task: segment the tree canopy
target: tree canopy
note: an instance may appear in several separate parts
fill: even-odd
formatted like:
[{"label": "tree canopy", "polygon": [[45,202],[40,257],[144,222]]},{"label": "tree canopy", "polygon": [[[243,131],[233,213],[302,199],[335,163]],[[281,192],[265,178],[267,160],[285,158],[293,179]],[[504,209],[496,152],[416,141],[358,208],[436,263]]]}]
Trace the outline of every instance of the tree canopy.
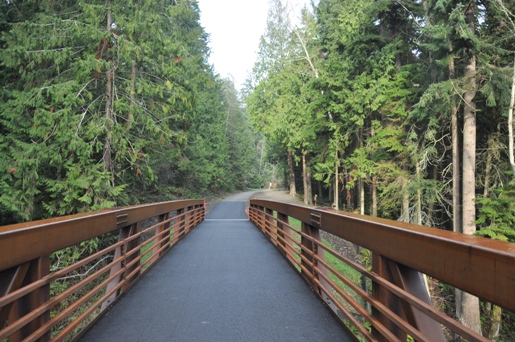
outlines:
[{"label": "tree canopy", "polygon": [[[266,137],[266,143],[274,147],[274,153],[291,154],[296,165],[288,165],[286,157],[277,161],[292,185],[303,190],[305,203],[317,196],[321,203],[345,210],[515,242],[512,215],[515,204],[513,194],[513,153],[507,146],[513,143],[512,128],[508,123],[508,116],[513,115],[514,81],[515,3],[502,0],[486,2],[479,1],[429,0],[416,1],[370,0],[321,0],[302,10],[296,22],[286,0],[273,0],[254,71],[248,85],[246,101],[250,119],[256,129]],[[463,305],[457,305],[457,315],[464,324],[479,332],[497,334],[499,325],[480,325],[478,301],[463,294]],[[319,187],[311,187],[311,180]]]},{"label": "tree canopy", "polygon": [[244,110],[232,83],[215,74],[208,62],[208,36],[199,23],[199,10],[196,1],[109,1],[105,2],[45,1],[3,1],[0,5],[0,73],[3,80],[0,89],[0,207],[1,223],[9,223],[151,201],[200,196],[210,191],[229,191],[260,185],[255,137],[249,127]]}]

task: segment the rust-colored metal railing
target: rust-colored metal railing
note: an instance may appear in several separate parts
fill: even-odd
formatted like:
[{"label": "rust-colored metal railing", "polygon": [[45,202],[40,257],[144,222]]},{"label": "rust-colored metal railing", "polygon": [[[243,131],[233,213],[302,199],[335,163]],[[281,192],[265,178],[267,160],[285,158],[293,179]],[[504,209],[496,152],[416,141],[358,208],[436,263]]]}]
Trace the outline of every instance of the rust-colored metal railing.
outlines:
[{"label": "rust-colored metal railing", "polygon": [[[185,200],[127,207],[0,227],[0,341],[61,341],[79,337],[116,299],[138,280],[145,270],[159,259],[167,250],[205,218],[205,200]],[[77,260],[70,265],[69,260]]]},{"label": "rust-colored metal railing", "polygon": [[[433,307],[421,273],[425,274],[515,313],[515,244],[382,219],[341,212],[337,212],[262,200],[250,200],[249,217],[297,269],[315,291],[355,334],[369,341],[406,341],[410,335],[415,341],[446,341],[443,326],[447,333],[458,335],[468,341],[483,341],[487,340]],[[372,270],[339,253],[324,243],[320,237],[321,230],[365,248],[372,252]],[[373,285],[369,292],[325,259],[329,256],[357,271]],[[293,228],[291,218],[300,220],[300,228]]]}]

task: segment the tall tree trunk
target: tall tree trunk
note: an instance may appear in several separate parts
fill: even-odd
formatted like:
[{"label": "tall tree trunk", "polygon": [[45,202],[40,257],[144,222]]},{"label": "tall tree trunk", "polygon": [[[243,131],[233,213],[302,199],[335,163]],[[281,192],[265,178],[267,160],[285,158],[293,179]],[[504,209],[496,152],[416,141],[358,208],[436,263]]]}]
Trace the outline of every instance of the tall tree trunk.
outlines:
[{"label": "tall tree trunk", "polygon": [[302,171],[303,181],[303,186],[304,200],[304,204],[308,204],[307,186],[306,167],[306,155],[304,152],[302,155],[302,167],[303,173]]},{"label": "tall tree trunk", "polygon": [[402,191],[402,196],[401,217],[401,221],[409,223],[410,221],[410,215],[409,211],[410,205],[410,201],[409,194],[406,188],[407,186],[407,181],[404,177],[402,181],[403,182]]},{"label": "tall tree trunk", "polygon": [[[476,93],[476,60],[475,56],[466,54],[464,59],[465,65],[465,69],[464,74],[466,91],[464,95],[464,117],[463,140],[463,221],[463,233],[471,235],[476,231],[475,220],[475,181],[476,141],[476,106],[474,100]],[[474,3],[469,3],[466,8],[466,13],[467,21],[472,31],[474,27]]]},{"label": "tall tree trunk", "polygon": [[308,199],[309,197],[308,203],[309,205],[313,205],[313,197],[312,178],[310,163],[309,157],[308,156],[307,163],[307,171],[306,175],[307,181],[307,187]]},{"label": "tall tree trunk", "polygon": [[488,336],[488,339],[493,342],[497,341],[499,337],[500,330],[502,319],[502,310],[501,306],[493,305],[492,310],[491,317],[490,315],[491,324]]},{"label": "tall tree trunk", "polygon": [[264,137],[260,145],[261,145],[260,161],[259,164],[259,174],[261,177],[262,173],[263,163],[264,153],[264,149],[266,141],[266,138]]},{"label": "tall tree trunk", "polygon": [[[499,337],[500,328],[502,319],[502,308],[487,302],[485,305],[485,309],[486,313],[490,318],[490,327],[488,335],[488,339],[492,341],[496,341]],[[490,182],[491,176],[491,172],[493,164],[493,155],[494,137],[491,133],[488,140],[488,146],[485,176],[483,197],[488,199],[489,195]]]},{"label": "tall tree trunk", "polygon": [[[452,141],[452,152],[453,174],[453,232],[461,232],[461,207],[460,174],[460,165],[459,142],[458,112],[458,107],[456,101],[456,95],[451,95],[451,119]],[[449,78],[454,81],[456,74],[455,69],[454,56],[449,57]],[[451,55],[453,52],[453,48],[451,43]]]},{"label": "tall tree trunk", "polygon": [[372,213],[371,213],[373,217],[377,217],[378,206],[377,197],[377,177],[378,176],[374,175],[372,177]]},{"label": "tall tree trunk", "polygon": [[360,208],[360,213],[361,215],[365,215],[365,191],[364,180],[363,178],[359,178],[359,190]]},{"label": "tall tree trunk", "polygon": [[[355,187],[349,189],[347,185],[346,187],[346,193],[347,211],[349,211],[353,212],[354,210],[353,199],[353,195],[355,188]],[[347,178],[348,176],[347,182],[351,181],[352,179],[349,173],[347,173]]]},{"label": "tall tree trunk", "polygon": [[[370,178],[372,178],[371,187],[372,203],[371,214],[373,217],[377,217],[377,211],[378,207],[377,198],[377,175],[375,174]],[[370,132],[371,137],[375,137],[375,130],[373,125],[371,123],[371,134]]]},{"label": "tall tree trunk", "polygon": [[[458,108],[455,94],[451,95],[451,120],[452,142],[453,183],[453,232],[462,232],[461,190],[460,183],[460,169],[459,138],[458,115]],[[463,292],[459,289],[455,289],[455,295],[456,317],[461,317],[462,311],[462,304]],[[456,78],[455,63],[453,52],[453,47],[451,42],[450,51],[451,55],[449,59],[449,77],[453,82]]]},{"label": "tall tree trunk", "polygon": [[130,131],[134,117],[135,97],[134,99],[135,91],[135,79],[137,70],[136,61],[137,60],[133,60],[132,65],[130,79],[130,102],[128,118],[126,126],[126,131]]},{"label": "tall tree trunk", "polygon": [[[434,201],[430,201],[428,205],[428,212],[429,224],[427,225],[434,226],[433,222],[435,222],[435,205]],[[438,180],[438,165],[434,163],[433,168],[432,175],[432,179],[436,181]]]},{"label": "tall tree trunk", "polygon": [[[359,186],[359,198],[360,214],[363,215],[365,214],[365,196],[364,181],[363,177],[360,177],[358,182]],[[361,150],[363,147],[363,129],[359,129],[359,135],[358,139],[359,147]]]},{"label": "tall tree trunk", "polygon": [[339,175],[338,168],[339,162],[338,155],[338,151],[336,151],[335,156],[335,180],[334,185],[335,189],[334,194],[334,205],[336,210],[339,210],[339,183],[338,185]]},{"label": "tall tree trunk", "polygon": [[289,194],[293,196],[296,196],[295,177],[293,161],[293,153],[291,149],[288,149],[288,158],[289,178]]},{"label": "tall tree trunk", "polygon": [[[416,196],[416,224],[421,225],[422,225],[422,193],[420,185],[418,187],[417,185]],[[420,184],[422,179],[419,161],[417,159],[416,166],[416,173],[417,183]]]},{"label": "tall tree trunk", "polygon": [[328,193],[329,200],[332,200],[333,202],[331,203],[334,203],[334,190],[335,185],[334,182],[331,182],[329,189],[329,195]]},{"label": "tall tree trunk", "polygon": [[[424,12],[425,24],[428,28],[432,26],[429,9],[428,0],[423,0],[422,3],[423,10]],[[434,201],[430,201],[428,204],[428,218],[429,224],[433,222],[434,208]],[[437,69],[432,67],[431,68],[431,82],[436,84],[437,80],[436,73]],[[437,173],[438,169],[436,163],[433,167],[432,179],[437,180]],[[432,66],[434,62],[433,53],[432,51],[429,51],[428,60],[429,58],[429,65]]]},{"label": "tall tree trunk", "polygon": [[488,142],[487,157],[485,168],[485,174],[484,187],[483,196],[484,198],[488,198],[489,194],[490,183],[491,177],[491,172],[493,164],[493,150],[494,140],[495,142],[494,134],[490,134],[488,138]]},{"label": "tall tree trunk", "polygon": [[[106,72],[106,102],[105,106],[106,118],[106,135],[104,144],[103,159],[104,170],[108,172],[113,173],[111,153],[112,153],[111,142],[111,134],[114,121],[113,113],[112,109],[113,99],[113,76],[114,71],[113,68],[109,68]],[[107,7],[107,31],[110,32],[111,30],[112,19],[111,14],[111,0],[107,0],[106,9]],[[111,178],[111,183],[114,183],[114,174]]]},{"label": "tall tree trunk", "polygon": [[304,196],[304,203],[308,205],[312,205],[313,204],[312,197],[311,176],[310,168],[309,167],[309,161],[307,155],[307,153],[303,153],[302,157],[303,165],[303,174]]},{"label": "tall tree trunk", "polygon": [[[465,68],[464,73],[465,82],[464,107],[463,150],[463,178],[462,182],[463,186],[463,233],[469,235],[474,234],[476,230],[475,219],[476,219],[475,202],[475,183],[476,145],[476,106],[474,100],[476,93],[476,58],[471,51],[466,50],[464,58],[464,64]],[[460,322],[479,334],[481,334],[479,299],[472,295],[464,292],[462,298],[461,313]],[[465,14],[466,22],[470,31],[474,33],[475,17],[475,1],[469,1],[465,7]]]},{"label": "tall tree trunk", "polygon": [[514,60],[514,72],[512,80],[512,84],[511,95],[510,105],[508,113],[508,119],[509,141],[509,158],[512,171],[515,178],[515,168],[514,147],[513,124],[513,116],[515,105],[515,58]]}]

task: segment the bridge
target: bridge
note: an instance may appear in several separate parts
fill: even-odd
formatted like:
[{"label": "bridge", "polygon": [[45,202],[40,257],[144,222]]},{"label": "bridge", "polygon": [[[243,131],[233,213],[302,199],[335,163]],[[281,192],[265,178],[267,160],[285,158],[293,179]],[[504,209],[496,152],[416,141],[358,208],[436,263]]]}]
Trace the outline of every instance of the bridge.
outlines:
[{"label": "bridge", "polygon": [[[423,274],[470,293],[515,313],[515,245],[508,243],[377,218],[259,199],[249,199],[250,192],[223,201],[207,214],[205,200],[175,201],[121,208],[14,225],[0,227],[0,341],[137,341],[141,340],[164,341],[352,341],[356,340],[381,341],[444,341],[450,336],[459,336],[468,341],[487,341],[433,306],[424,279]],[[364,251],[370,266],[339,251],[326,240],[350,242]]]}]

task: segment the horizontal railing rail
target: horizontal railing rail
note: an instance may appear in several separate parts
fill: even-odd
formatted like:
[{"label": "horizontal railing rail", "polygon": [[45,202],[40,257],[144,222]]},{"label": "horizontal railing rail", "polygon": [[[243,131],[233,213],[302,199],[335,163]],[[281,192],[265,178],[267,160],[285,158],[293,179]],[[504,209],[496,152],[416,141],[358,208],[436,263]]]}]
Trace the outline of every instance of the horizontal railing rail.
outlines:
[{"label": "horizontal railing rail", "polygon": [[205,218],[205,200],[185,200],[126,207],[19,224],[0,227],[0,341],[43,341],[79,338],[122,293],[126,292],[151,265],[193,228]]},{"label": "horizontal railing rail", "polygon": [[[450,332],[470,341],[487,341],[484,337],[474,332],[447,315],[433,307],[421,273],[425,274],[515,313],[515,244],[474,236],[470,236],[432,228],[354,214],[262,200],[250,200],[249,217],[297,269],[317,293],[357,336],[370,341],[406,341],[409,335],[416,341],[446,341],[442,325]],[[321,240],[321,230],[369,250],[372,254],[372,269],[368,270],[364,265],[341,254]],[[362,279],[360,284],[325,260],[330,257],[360,273],[372,286],[369,292]],[[293,227],[293,219],[300,221],[300,227]]]}]

